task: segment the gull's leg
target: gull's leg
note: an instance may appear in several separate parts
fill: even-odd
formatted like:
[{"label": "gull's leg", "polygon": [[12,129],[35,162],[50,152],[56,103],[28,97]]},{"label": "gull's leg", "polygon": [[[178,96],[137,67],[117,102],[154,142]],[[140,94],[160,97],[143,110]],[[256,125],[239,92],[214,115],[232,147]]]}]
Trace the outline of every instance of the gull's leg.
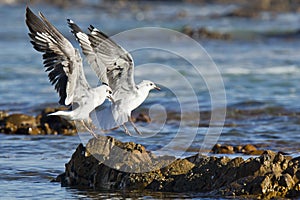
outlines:
[{"label": "gull's leg", "polygon": [[94,124],[91,118],[92,117],[89,117],[86,122],[87,122],[89,127],[91,127],[92,130],[94,130],[98,129]]},{"label": "gull's leg", "polygon": [[121,126],[123,126],[125,133],[129,135],[130,137],[131,135],[131,134],[125,124],[125,123]]},{"label": "gull's leg", "polygon": [[137,133],[140,135],[142,135],[142,134],[138,129],[135,124],[132,120],[131,117],[128,117],[128,119],[134,128],[134,129],[136,132]]},{"label": "gull's leg", "polygon": [[98,138],[97,134],[91,129],[87,126],[84,120],[81,120],[81,121],[83,125],[93,137]]},{"label": "gull's leg", "polygon": [[105,129],[107,130],[103,129],[100,129],[101,132],[105,134],[117,129],[121,127],[120,126],[116,126],[118,127],[115,127],[111,129]]}]

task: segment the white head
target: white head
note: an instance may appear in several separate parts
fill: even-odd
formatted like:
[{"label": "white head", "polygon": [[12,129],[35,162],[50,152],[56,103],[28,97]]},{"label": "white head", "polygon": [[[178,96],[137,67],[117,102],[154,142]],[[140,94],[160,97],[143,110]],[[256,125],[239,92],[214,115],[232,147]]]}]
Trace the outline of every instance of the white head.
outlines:
[{"label": "white head", "polygon": [[159,90],[161,89],[157,86],[156,85],[156,84],[151,81],[147,80],[143,80],[138,86],[138,88],[145,88],[149,90],[149,91],[153,89]]},{"label": "white head", "polygon": [[106,84],[102,84],[102,85],[96,88],[96,94],[99,95],[100,93],[101,97],[103,95],[105,95],[105,98],[113,101],[112,93],[112,89],[107,85]]}]

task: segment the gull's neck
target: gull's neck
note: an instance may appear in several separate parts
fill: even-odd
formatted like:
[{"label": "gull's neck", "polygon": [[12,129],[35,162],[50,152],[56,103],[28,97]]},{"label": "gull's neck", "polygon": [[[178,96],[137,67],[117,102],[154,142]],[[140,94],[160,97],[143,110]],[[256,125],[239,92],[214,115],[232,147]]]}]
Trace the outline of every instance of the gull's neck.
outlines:
[{"label": "gull's neck", "polygon": [[148,95],[150,90],[149,91],[149,87],[148,87],[142,83],[141,83],[137,85],[136,84],[137,91],[137,95],[133,101],[134,102],[130,102],[132,103],[132,107],[131,109],[133,110],[138,107],[138,106],[144,102]]},{"label": "gull's neck", "polygon": [[143,82],[142,82],[137,85],[136,86],[137,89],[139,93],[147,94],[147,96],[150,90],[148,86],[147,88],[146,84],[145,86]]}]

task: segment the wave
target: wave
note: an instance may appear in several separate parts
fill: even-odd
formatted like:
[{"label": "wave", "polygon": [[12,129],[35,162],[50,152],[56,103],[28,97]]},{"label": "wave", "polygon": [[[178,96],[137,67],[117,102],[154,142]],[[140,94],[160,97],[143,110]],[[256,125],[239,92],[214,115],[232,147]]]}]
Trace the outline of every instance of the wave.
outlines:
[{"label": "wave", "polygon": [[261,69],[255,68],[251,69],[247,68],[237,67],[225,69],[222,70],[222,74],[227,75],[240,75],[259,74],[269,74],[273,75],[282,74],[291,74],[300,73],[300,69],[298,66],[294,65],[289,65],[287,66],[277,66],[273,67],[259,68]]}]

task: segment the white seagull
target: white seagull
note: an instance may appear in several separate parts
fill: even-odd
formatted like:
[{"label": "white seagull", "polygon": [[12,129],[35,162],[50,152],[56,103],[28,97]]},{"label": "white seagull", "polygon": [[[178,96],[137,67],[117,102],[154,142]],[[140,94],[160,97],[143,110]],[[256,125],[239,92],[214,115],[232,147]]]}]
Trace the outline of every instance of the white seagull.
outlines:
[{"label": "white seagull", "polygon": [[143,103],[152,89],[161,90],[152,81],[144,80],[140,84],[135,84],[134,79],[134,65],[132,57],[127,51],[117,44],[102,32],[92,26],[88,28],[90,34],[86,34],[71,20],[67,20],[72,31],[79,43],[86,58],[100,80],[108,84],[112,88],[114,101],[111,107],[102,110],[97,113],[101,129],[106,130],[110,130],[118,127],[123,126],[125,133],[131,135],[125,124],[128,120],[132,125],[137,133],[141,134],[134,123],[131,118],[131,112]]},{"label": "white seagull", "polygon": [[59,103],[66,106],[73,105],[73,110],[69,111],[59,111],[49,114],[60,116],[68,120],[76,120],[81,121],[87,130],[96,137],[95,133],[87,127],[86,123],[90,120],[90,112],[100,105],[104,103],[105,99],[107,98],[112,100],[112,89],[106,84],[104,84],[95,88],[91,88],[86,79],[84,74],[82,60],[78,49],[75,49],[69,41],[46,19],[42,13],[39,13],[40,18],[38,17],[27,7],[26,10],[26,23],[30,31],[29,35],[34,48],[38,51],[43,53],[44,66],[48,75],[50,82],[54,85],[56,90],[59,94],[60,98]]}]

